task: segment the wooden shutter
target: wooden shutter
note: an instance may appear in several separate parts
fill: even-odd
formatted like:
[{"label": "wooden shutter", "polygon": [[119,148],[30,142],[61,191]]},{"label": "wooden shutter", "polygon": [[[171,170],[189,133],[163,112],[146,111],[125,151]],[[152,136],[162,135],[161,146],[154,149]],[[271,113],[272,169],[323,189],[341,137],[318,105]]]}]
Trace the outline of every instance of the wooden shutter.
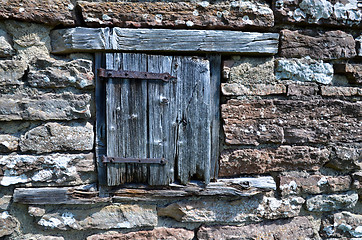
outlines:
[{"label": "wooden shutter", "polygon": [[162,73],[167,72],[176,77],[175,81],[165,82],[161,80],[108,79],[106,86],[106,114],[107,156],[114,157],[137,158],[164,158],[168,161],[166,165],[155,164],[107,163],[107,178],[109,187],[129,182],[146,183],[153,185],[166,185],[176,180],[184,184],[192,178],[203,180],[208,183],[210,179],[210,174],[212,147],[213,132],[215,113],[214,101],[212,100],[210,76],[210,64],[208,60],[200,58],[185,56],[164,56],[129,53],[108,53],[106,57],[106,69]]}]

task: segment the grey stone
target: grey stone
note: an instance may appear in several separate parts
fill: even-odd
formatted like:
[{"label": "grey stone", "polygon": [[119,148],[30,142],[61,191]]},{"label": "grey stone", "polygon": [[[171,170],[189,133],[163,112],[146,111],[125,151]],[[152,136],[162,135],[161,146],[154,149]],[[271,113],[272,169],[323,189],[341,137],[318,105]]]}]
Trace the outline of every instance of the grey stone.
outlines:
[{"label": "grey stone", "polygon": [[306,58],[302,59],[281,59],[277,60],[276,74],[276,78],[280,80],[292,80],[306,82],[316,82],[324,84],[328,84],[332,82],[333,78],[333,65],[328,63],[324,63],[323,61],[318,61]]},{"label": "grey stone", "polygon": [[9,215],[9,213],[5,211],[5,212],[0,213],[0,237],[6,236],[11,234],[15,231],[18,226],[18,222],[17,221],[13,216]]},{"label": "grey stone", "polygon": [[12,195],[0,195],[0,210],[8,210],[10,203],[12,199]]},{"label": "grey stone", "polygon": [[7,57],[11,56],[15,54],[15,52],[13,48],[11,43],[11,39],[10,37],[4,30],[0,29],[0,57]]},{"label": "grey stone", "polygon": [[79,208],[69,206],[64,208],[61,210],[57,209],[47,210],[45,214],[37,221],[38,225],[42,226],[48,229],[70,230],[71,229],[79,230],[96,229],[102,229],[106,230],[111,229],[146,227],[153,227],[157,225],[157,214],[155,205],[146,205],[115,204],[102,207],[93,206],[95,207],[86,206],[88,207]]},{"label": "grey stone", "polygon": [[328,162],[327,166],[328,166],[335,169],[345,171],[353,170],[358,169],[356,170],[362,169],[362,165],[361,161],[362,157],[362,146],[360,145],[356,145],[354,146],[348,147],[338,146],[334,147],[332,152],[331,153],[330,161]]},{"label": "grey stone", "polygon": [[94,87],[94,76],[92,70],[92,61],[83,59],[79,59],[66,62],[66,61],[52,59],[50,58],[36,58],[30,65],[28,76],[28,81],[32,87],[43,87],[47,88],[56,87],[64,87],[73,86],[81,89],[84,88]]},{"label": "grey stone", "polygon": [[318,235],[314,229],[311,221],[309,221],[307,217],[297,217],[290,219],[285,219],[273,221],[265,221],[261,223],[242,226],[203,226],[198,230],[197,235],[197,239],[202,240],[236,240],[234,239],[243,240],[257,240],[261,239],[266,240],[287,240],[306,239],[315,240],[320,239]]},{"label": "grey stone", "polygon": [[357,193],[353,191],[348,191],[350,192],[337,194],[321,195],[313,196],[307,199],[306,203],[306,207],[308,211],[319,212],[325,212],[337,210],[342,209],[346,209],[353,208],[356,204],[358,200],[358,195]]},{"label": "grey stone", "polygon": [[221,86],[222,93],[227,96],[234,95],[257,95],[261,96],[272,95],[282,94],[286,93],[286,86],[281,84],[272,85],[270,84],[257,84],[249,86],[242,85],[237,83],[222,83]]},{"label": "grey stone", "polygon": [[55,154],[35,156],[33,155],[18,155],[14,154],[10,155],[0,155],[0,164],[1,168],[0,173],[0,186],[7,186],[16,184],[27,183],[28,186],[70,186],[91,183],[96,181],[95,162],[94,164],[93,154]]},{"label": "grey stone", "polygon": [[76,94],[69,92],[65,92],[58,94],[49,93],[41,95],[41,92],[33,96],[12,95],[2,95],[0,98],[0,121],[25,120],[68,120],[84,118],[88,118],[91,116],[90,107],[91,95],[87,93],[80,94]]},{"label": "grey stone", "polygon": [[195,222],[218,223],[240,223],[257,222],[263,219],[273,219],[291,217],[298,215],[302,205],[304,203],[304,199],[299,197],[279,200],[272,197],[254,196],[256,197],[226,202],[221,200],[215,200],[193,201],[174,203],[163,208],[158,208],[158,215],[161,216],[171,217],[181,222]]},{"label": "grey stone", "polygon": [[354,96],[362,96],[362,89],[357,87],[349,87],[327,86],[321,86],[321,95],[324,96],[343,96],[347,97]]},{"label": "grey stone", "polygon": [[218,179],[217,183],[218,182],[224,183],[227,185],[231,185],[235,184],[246,185],[252,188],[255,188],[269,190],[276,190],[276,183],[273,178],[274,177],[268,176],[261,176],[259,177],[249,177],[235,178],[223,179],[225,178]]},{"label": "grey stone", "polygon": [[19,85],[23,84],[22,79],[27,69],[27,65],[26,62],[22,61],[14,60],[0,60],[0,86],[7,85]]},{"label": "grey stone", "polygon": [[19,138],[11,135],[0,134],[0,152],[10,152],[17,151],[18,149],[19,142]]},{"label": "grey stone", "polygon": [[343,211],[344,212],[335,213],[322,220],[321,235],[324,237],[331,237],[342,238],[344,237],[350,239],[354,237],[360,239],[362,236],[362,215],[354,214],[349,212]]},{"label": "grey stone", "polygon": [[87,122],[85,123],[75,123],[67,125],[58,123],[47,123],[45,124],[30,130],[22,136],[19,144],[21,151],[25,152],[28,151],[39,153],[44,153],[56,151],[85,151],[93,149],[94,133],[92,124]]},{"label": "grey stone", "polygon": [[22,236],[19,236],[18,239],[21,240],[64,240],[64,238],[63,237],[55,236],[46,235],[40,234],[26,234]]},{"label": "grey stone", "polygon": [[357,54],[359,57],[362,57],[362,35],[359,36],[359,37],[354,40],[356,40]]}]

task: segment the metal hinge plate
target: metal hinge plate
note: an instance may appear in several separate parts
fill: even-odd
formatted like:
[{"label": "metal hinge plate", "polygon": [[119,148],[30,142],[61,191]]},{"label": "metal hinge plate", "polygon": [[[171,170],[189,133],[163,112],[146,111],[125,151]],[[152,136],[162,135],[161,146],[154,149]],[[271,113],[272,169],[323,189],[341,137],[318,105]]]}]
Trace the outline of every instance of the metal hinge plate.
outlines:
[{"label": "metal hinge plate", "polygon": [[98,70],[98,76],[105,78],[115,78],[132,79],[153,80],[157,80],[168,81],[177,78],[167,73],[156,73],[146,72],[132,71],[116,70],[112,70],[100,68]]},{"label": "metal hinge plate", "polygon": [[131,163],[150,164],[158,164],[165,165],[167,162],[167,160],[163,158],[128,158],[114,157],[102,156],[102,162],[105,163]]}]

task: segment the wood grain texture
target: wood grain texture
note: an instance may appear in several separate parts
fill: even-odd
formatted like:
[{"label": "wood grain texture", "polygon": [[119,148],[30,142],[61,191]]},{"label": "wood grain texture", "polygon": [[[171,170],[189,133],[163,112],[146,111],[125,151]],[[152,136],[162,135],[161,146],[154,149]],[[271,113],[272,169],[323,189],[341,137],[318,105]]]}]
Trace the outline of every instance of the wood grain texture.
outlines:
[{"label": "wood grain texture", "polygon": [[[278,50],[279,33],[263,33],[234,31],[212,30],[181,30],[159,29],[145,29],[113,28],[112,31],[108,28],[89,28],[79,27],[77,28],[56,30],[52,31],[52,53],[63,53],[78,52],[101,51],[111,50],[118,51],[135,51],[139,52],[150,51],[185,52],[211,52],[226,53],[269,54],[276,54]],[[111,45],[106,44],[109,40]]]}]

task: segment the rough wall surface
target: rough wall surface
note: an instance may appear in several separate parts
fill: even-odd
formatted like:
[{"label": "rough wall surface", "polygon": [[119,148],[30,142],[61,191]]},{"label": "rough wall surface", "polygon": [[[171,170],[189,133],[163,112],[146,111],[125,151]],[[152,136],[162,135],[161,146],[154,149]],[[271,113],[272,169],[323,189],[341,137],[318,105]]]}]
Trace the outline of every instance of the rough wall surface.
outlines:
[{"label": "rough wall surface", "polygon": [[[139,239],[206,239],[278,239],[282,240],[309,239],[362,239],[362,156],[362,63],[362,6],[360,1],[303,0],[187,1],[165,1],[139,2],[55,0],[47,1],[10,1],[4,0],[0,8],[0,238],[16,240]],[[222,56],[221,113],[221,148],[219,162],[219,179],[206,186],[193,182],[185,186],[174,184],[166,188],[126,186],[100,195],[94,146],[96,114],[95,103],[94,52],[52,55],[52,29],[77,27],[114,27],[223,30],[280,33],[279,52],[268,56],[255,53],[244,55],[229,54]]]}]

